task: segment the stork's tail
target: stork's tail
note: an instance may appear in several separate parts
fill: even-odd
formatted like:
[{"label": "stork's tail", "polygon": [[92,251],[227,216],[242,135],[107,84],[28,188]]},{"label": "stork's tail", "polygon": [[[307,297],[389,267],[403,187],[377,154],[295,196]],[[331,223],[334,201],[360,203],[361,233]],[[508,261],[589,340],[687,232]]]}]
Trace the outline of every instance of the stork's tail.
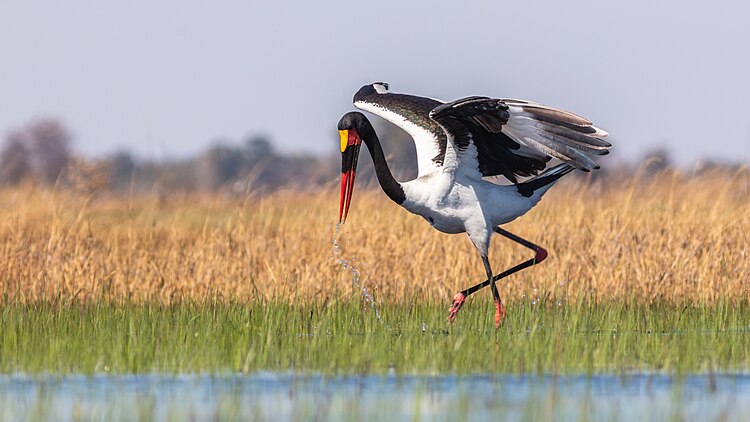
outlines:
[{"label": "stork's tail", "polygon": [[543,191],[538,193],[542,194],[554,184],[558,179],[574,170],[573,166],[569,164],[560,164],[531,179],[516,185],[518,192],[525,197],[530,197],[538,191],[543,189]]}]

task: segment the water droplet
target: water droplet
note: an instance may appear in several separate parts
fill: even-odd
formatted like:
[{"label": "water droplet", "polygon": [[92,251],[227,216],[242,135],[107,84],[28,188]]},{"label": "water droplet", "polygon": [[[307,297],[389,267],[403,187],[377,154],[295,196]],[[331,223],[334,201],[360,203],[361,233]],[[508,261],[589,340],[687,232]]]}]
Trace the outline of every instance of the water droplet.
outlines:
[{"label": "water droplet", "polygon": [[[376,306],[373,294],[369,292],[367,288],[361,280],[361,276],[359,270],[355,267],[354,262],[357,260],[353,257],[349,259],[340,256],[342,252],[341,252],[338,241],[338,235],[341,226],[339,222],[336,226],[334,237],[332,241],[333,246],[332,257],[339,254],[338,263],[342,271],[350,270],[352,274],[352,285],[357,289],[361,290],[361,296],[366,304],[372,307],[380,323],[383,323],[378,307]],[[346,244],[351,243],[347,239]]]}]

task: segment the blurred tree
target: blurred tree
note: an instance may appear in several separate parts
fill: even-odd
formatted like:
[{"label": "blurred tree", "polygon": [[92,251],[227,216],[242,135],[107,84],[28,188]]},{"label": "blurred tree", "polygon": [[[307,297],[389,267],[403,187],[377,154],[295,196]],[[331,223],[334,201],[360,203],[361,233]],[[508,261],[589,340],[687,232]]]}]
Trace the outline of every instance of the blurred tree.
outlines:
[{"label": "blurred tree", "polygon": [[64,170],[70,159],[70,137],[68,132],[61,122],[55,119],[46,118],[32,122],[24,129],[25,135],[28,139],[31,152],[33,170],[39,182],[47,184],[54,184]]},{"label": "blurred tree", "polygon": [[196,159],[189,160],[176,160],[161,162],[143,166],[143,173],[148,176],[142,180],[141,185],[151,191],[163,194],[178,192],[184,193],[196,191],[199,187],[197,179],[196,164]]},{"label": "blurred tree", "polygon": [[201,188],[206,189],[215,189],[235,180],[236,180],[246,165],[246,160],[242,150],[239,148],[225,145],[221,143],[217,143],[201,155],[198,161],[198,183]]},{"label": "blurred tree", "polygon": [[79,156],[70,159],[65,169],[64,178],[64,186],[68,189],[74,192],[85,195],[96,194],[111,190],[113,184],[111,178],[107,162],[90,160]]},{"label": "blurred tree", "polygon": [[130,152],[123,150],[110,156],[104,160],[112,188],[117,189],[126,189],[130,186],[136,171],[136,162]]},{"label": "blurred tree", "polygon": [[252,166],[266,159],[273,157],[276,154],[270,141],[267,137],[260,135],[256,135],[249,138],[245,141],[245,149],[244,154],[250,166]]},{"label": "blurred tree", "polygon": [[641,161],[641,166],[646,177],[651,177],[670,169],[673,167],[673,161],[670,153],[667,149],[661,148],[657,148],[646,153]]},{"label": "blurred tree", "polygon": [[7,185],[16,185],[29,177],[31,173],[31,161],[30,152],[26,145],[23,132],[13,131],[7,135],[6,140],[0,155],[0,183]]}]

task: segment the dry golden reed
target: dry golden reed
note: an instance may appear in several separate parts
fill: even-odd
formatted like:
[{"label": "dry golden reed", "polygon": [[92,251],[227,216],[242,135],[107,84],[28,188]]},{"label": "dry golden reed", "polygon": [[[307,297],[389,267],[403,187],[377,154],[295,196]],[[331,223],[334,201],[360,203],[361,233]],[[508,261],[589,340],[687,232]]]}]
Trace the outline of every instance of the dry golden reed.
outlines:
[{"label": "dry golden reed", "polygon": [[[339,195],[332,184],[331,189],[315,193],[284,192],[264,197],[232,198],[205,195],[120,198],[74,194],[29,188],[0,191],[0,296],[5,301],[71,300],[152,301],[160,302],[281,300],[294,302],[360,296],[362,284],[381,302],[421,299],[440,299],[448,305],[453,293],[483,279],[482,263],[465,235],[446,235],[433,230],[426,221],[401,209],[376,190],[356,190],[349,219],[338,235],[339,251],[333,251]],[[570,177],[558,183],[534,210],[507,226],[510,231],[548,248],[550,255],[546,262],[499,282],[502,297],[511,299],[628,300],[710,303],[718,299],[747,299],[750,286],[750,200],[747,170],[733,174],[717,173],[691,177],[671,172],[646,180],[633,177],[611,187]],[[501,237],[495,237],[489,258],[496,272],[530,257],[531,252]],[[351,264],[361,276],[355,285],[352,281]],[[491,293],[483,291],[476,296],[488,298]]]}]

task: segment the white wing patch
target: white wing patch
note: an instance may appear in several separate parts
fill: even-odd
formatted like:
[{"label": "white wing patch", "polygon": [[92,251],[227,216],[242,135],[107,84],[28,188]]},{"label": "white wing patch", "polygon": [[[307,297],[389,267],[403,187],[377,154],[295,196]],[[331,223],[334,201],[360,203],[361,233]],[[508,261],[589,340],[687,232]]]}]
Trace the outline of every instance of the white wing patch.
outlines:
[{"label": "white wing patch", "polygon": [[429,131],[415,124],[396,113],[369,102],[361,101],[356,101],[353,105],[360,109],[374,114],[389,121],[404,130],[413,138],[416,147],[418,166],[418,177],[435,172],[440,168],[432,159],[437,156],[440,152],[438,144],[438,139]]},{"label": "white wing patch", "polygon": [[436,121],[446,134],[447,138],[447,143],[443,166],[443,173],[452,173],[456,177],[463,177],[468,179],[477,180],[481,179],[482,175],[479,170],[478,151],[474,142],[472,133],[468,131],[468,147],[461,149],[455,143],[455,135],[441,123]]}]

